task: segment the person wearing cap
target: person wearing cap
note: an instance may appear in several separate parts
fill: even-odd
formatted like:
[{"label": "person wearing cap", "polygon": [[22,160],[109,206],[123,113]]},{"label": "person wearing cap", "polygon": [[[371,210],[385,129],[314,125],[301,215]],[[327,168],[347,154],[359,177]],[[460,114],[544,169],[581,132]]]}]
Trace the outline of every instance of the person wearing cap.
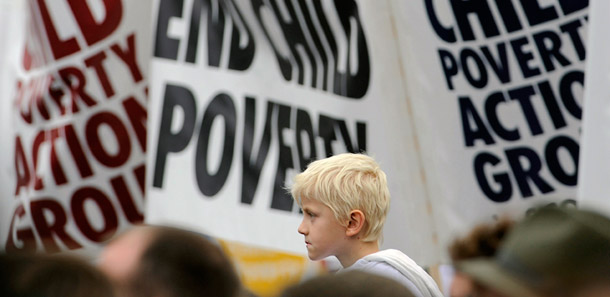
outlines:
[{"label": "person wearing cap", "polygon": [[488,288],[491,295],[513,297],[549,297],[553,296],[580,297],[599,297],[610,296],[610,219],[593,211],[562,208],[550,206],[542,208],[517,224],[507,236],[493,257],[466,260],[457,263],[458,269],[471,277],[478,283]]}]

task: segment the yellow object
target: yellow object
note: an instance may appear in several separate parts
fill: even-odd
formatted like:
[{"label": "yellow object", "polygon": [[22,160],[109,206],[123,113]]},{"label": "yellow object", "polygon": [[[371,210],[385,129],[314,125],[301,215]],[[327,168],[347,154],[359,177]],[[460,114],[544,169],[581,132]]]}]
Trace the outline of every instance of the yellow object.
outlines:
[{"label": "yellow object", "polygon": [[305,256],[276,251],[223,240],[219,240],[220,245],[227,255],[233,260],[237,271],[244,285],[253,292],[261,297],[273,297],[278,295],[285,287],[299,282],[312,276],[323,274],[327,272],[324,262],[312,262]]}]

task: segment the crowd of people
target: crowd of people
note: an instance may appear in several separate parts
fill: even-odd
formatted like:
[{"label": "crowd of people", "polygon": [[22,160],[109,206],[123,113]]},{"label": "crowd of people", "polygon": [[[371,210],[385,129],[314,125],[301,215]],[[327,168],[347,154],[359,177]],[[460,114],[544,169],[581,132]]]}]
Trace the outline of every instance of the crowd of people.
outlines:
[{"label": "crowd of people", "polygon": [[[385,174],[376,161],[367,155],[346,153],[312,162],[305,171],[296,176],[290,190],[293,197],[304,213],[301,224],[295,227],[304,237],[309,258],[315,261],[335,256],[344,268],[337,272],[315,276],[282,289],[279,297],[337,296],[346,297],[443,297],[437,283],[424,269],[402,252],[394,249],[380,250],[380,239],[390,203],[390,197]],[[110,241],[94,264],[73,255],[17,254],[0,254],[0,296],[127,297],[178,297],[201,296],[228,297],[252,297],[257,295],[242,284],[231,260],[214,240],[201,234],[173,227],[144,225],[135,227]],[[494,223],[477,226],[469,234],[454,241],[447,251],[456,270],[448,297],[610,297],[610,218],[590,210],[547,206],[520,220],[501,219]]]}]

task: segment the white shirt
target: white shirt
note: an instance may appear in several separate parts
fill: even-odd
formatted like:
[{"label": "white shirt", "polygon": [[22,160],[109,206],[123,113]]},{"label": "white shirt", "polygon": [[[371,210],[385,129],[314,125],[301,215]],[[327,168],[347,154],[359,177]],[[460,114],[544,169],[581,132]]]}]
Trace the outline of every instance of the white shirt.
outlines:
[{"label": "white shirt", "polygon": [[424,297],[417,287],[412,281],[407,278],[399,271],[390,265],[384,262],[371,261],[361,258],[351,266],[343,270],[345,271],[356,270],[368,272],[390,278],[402,284],[406,287],[413,293],[414,297]]},{"label": "white shirt", "polygon": [[360,259],[345,270],[360,270],[388,277],[397,281],[407,287],[417,297],[443,297],[442,293],[430,275],[405,254],[400,251],[393,249],[387,249],[366,256]]}]

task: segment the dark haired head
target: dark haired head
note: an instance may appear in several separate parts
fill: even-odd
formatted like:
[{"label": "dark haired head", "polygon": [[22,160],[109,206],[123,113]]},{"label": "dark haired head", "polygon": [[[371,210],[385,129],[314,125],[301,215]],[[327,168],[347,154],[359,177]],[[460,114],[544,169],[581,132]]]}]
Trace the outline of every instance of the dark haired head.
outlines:
[{"label": "dark haired head", "polygon": [[16,255],[3,255],[0,260],[2,273],[2,281],[7,283],[2,283],[2,296],[33,297],[43,296],[48,297],[113,297],[114,293],[112,285],[105,275],[84,260],[75,256],[59,255],[24,254]]},{"label": "dark haired head", "polygon": [[411,291],[401,284],[394,280],[379,275],[357,270],[351,270],[335,274],[331,274],[315,277],[302,283],[295,285],[284,290],[280,297],[308,297],[327,296],[350,297],[414,297]]},{"label": "dark haired head", "polygon": [[104,271],[110,275],[117,286],[125,295],[135,297],[150,297],[154,296],[173,297],[207,296],[214,297],[234,297],[243,289],[231,262],[218,245],[206,237],[200,234],[172,227],[150,226],[141,226],[133,229],[113,241],[108,245],[103,253],[100,265]]},{"label": "dark haired head", "polygon": [[153,296],[155,292],[164,292],[163,296],[187,297],[194,296],[227,297],[235,296],[240,286],[239,280],[231,263],[220,247],[201,235],[187,231],[166,227],[158,227],[149,246],[143,254],[134,280],[134,284],[139,292],[146,293],[140,296]]},{"label": "dark haired head", "polygon": [[456,239],[449,247],[449,254],[453,263],[464,260],[481,257],[490,257],[494,256],[500,244],[505,236],[511,229],[515,222],[512,219],[504,218],[492,224],[481,224],[474,227],[465,237]]}]

